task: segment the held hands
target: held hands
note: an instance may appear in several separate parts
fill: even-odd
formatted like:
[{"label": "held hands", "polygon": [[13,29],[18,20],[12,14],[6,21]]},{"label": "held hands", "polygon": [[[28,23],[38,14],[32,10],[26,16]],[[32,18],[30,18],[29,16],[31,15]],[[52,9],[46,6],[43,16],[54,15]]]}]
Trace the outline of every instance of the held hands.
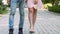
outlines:
[{"label": "held hands", "polygon": [[38,2],[38,0],[34,0],[34,4],[37,4]]},{"label": "held hands", "polygon": [[26,0],[25,2],[26,4],[28,0]]}]

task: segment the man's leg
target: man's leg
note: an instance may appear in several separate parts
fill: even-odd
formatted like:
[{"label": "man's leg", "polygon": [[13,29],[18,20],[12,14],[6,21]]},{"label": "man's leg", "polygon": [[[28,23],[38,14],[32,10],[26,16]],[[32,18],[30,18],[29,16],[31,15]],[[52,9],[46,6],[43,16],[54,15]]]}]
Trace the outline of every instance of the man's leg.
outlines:
[{"label": "man's leg", "polygon": [[9,18],[9,34],[13,34],[13,30],[15,29],[13,29],[14,23],[14,17],[16,10],[16,6],[17,0],[11,0],[11,7],[10,8],[11,10]]},{"label": "man's leg", "polygon": [[25,0],[20,0],[19,3],[19,7],[20,19],[19,28],[23,28],[24,20],[24,6]]},{"label": "man's leg", "polygon": [[23,0],[19,0],[19,8],[20,18],[19,29],[19,34],[23,34],[23,30],[24,18],[24,5],[25,1]]},{"label": "man's leg", "polygon": [[11,8],[9,19],[9,29],[13,29],[14,21],[14,17],[16,10],[16,6],[17,0],[11,0],[11,5],[10,10]]}]

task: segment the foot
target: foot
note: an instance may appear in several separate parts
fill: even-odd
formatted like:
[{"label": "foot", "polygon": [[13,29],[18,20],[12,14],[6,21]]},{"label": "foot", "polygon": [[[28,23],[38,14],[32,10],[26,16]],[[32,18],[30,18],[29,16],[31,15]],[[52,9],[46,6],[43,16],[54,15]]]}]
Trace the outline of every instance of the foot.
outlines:
[{"label": "foot", "polygon": [[30,33],[34,33],[34,28],[30,28]]},{"label": "foot", "polygon": [[13,34],[13,29],[9,29],[9,34]]},{"label": "foot", "polygon": [[19,28],[19,34],[23,34],[23,28]]}]

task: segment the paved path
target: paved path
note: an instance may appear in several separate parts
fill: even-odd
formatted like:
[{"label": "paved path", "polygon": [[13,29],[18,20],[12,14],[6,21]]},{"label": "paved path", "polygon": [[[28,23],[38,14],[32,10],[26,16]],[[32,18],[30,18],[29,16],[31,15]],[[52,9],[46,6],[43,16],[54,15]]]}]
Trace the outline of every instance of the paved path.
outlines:
[{"label": "paved path", "polygon": [[[35,33],[32,34],[60,34],[60,14],[58,14],[50,12],[43,10],[45,11],[41,10],[38,10],[37,18],[35,26]],[[8,29],[9,18],[9,14],[5,14],[7,15],[1,17],[0,15],[0,34],[8,34],[9,32],[8,31],[9,27]],[[23,32],[25,34],[29,34],[29,26],[28,15],[28,11],[29,10],[25,9],[25,20]],[[18,34],[18,29],[19,19],[19,15],[18,8],[15,16],[15,21],[14,26],[15,24],[14,29],[15,27],[14,31],[14,34]],[[30,34],[31,34],[31,33],[30,32]]]}]

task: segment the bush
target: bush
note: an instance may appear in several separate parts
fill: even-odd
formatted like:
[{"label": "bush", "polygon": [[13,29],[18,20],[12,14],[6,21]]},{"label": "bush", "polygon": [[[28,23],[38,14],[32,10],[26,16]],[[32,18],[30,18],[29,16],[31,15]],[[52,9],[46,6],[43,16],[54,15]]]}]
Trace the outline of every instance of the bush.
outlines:
[{"label": "bush", "polygon": [[0,14],[6,14],[8,12],[7,7],[7,6],[2,3],[2,0],[0,0]]},{"label": "bush", "polygon": [[48,9],[48,6],[51,6],[52,8],[52,4],[50,3],[46,3],[48,4],[44,4],[44,8],[47,9]]},{"label": "bush", "polygon": [[48,7],[48,10],[52,12],[60,13],[60,5],[58,6],[56,6]]},{"label": "bush", "polygon": [[41,1],[45,4],[48,3],[52,3],[52,0],[43,0]]},{"label": "bush", "polygon": [[0,5],[0,14],[5,14],[9,11],[6,9],[8,7],[4,5]]}]

